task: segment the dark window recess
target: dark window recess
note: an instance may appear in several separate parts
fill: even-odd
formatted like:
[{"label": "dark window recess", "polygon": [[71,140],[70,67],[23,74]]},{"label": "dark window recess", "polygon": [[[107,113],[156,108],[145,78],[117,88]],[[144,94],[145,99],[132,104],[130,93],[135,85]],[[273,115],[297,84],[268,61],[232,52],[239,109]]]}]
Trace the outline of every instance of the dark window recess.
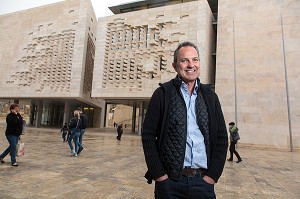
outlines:
[{"label": "dark window recess", "polygon": [[155,3],[151,4],[148,4],[147,6],[148,10],[150,8],[160,7],[165,6],[165,3]]}]

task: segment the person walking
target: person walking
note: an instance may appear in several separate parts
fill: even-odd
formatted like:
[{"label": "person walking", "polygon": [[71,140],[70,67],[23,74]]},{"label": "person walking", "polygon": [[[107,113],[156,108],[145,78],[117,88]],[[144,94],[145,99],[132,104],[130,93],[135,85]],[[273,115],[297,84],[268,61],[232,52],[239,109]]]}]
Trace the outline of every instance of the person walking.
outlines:
[{"label": "person walking", "polygon": [[83,145],[83,136],[85,132],[88,125],[88,116],[82,112],[81,108],[79,107],[78,106],[77,111],[79,111],[80,115],[81,123],[82,121],[81,126],[81,128],[79,138],[79,144],[78,155],[82,155],[81,154],[84,148]]},{"label": "person walking", "polygon": [[24,135],[26,131],[26,120],[23,119],[22,123],[23,121],[22,126],[22,131],[21,135]]},{"label": "person walking", "polygon": [[117,138],[120,142],[121,141],[121,137],[123,133],[123,124],[119,124],[121,125],[118,125],[117,130],[117,135],[118,133]]},{"label": "person walking", "polygon": [[[239,137],[238,130],[240,130],[236,127],[234,122],[230,122],[229,125],[230,141],[230,145],[229,149],[230,153],[230,158],[226,160],[231,161],[233,161],[233,155],[234,153],[237,158],[238,159],[236,163],[238,163],[242,161],[242,159],[239,154],[236,150],[236,147],[235,146],[240,138]],[[236,135],[237,133],[238,137]]]},{"label": "person walking", "polygon": [[173,68],[177,72],[177,76],[168,82],[161,84],[154,92],[150,100],[143,124],[142,137],[142,141],[145,159],[148,170],[145,176],[149,183],[155,180],[155,198],[160,199],[177,199],[181,198],[198,199],[216,198],[214,187],[222,173],[226,159],[228,144],[228,139],[226,126],[220,103],[217,95],[213,90],[211,85],[207,85],[200,83],[200,61],[198,48],[192,42],[182,42],[174,52]]},{"label": "person walking", "polygon": [[5,161],[3,160],[10,152],[11,162],[12,166],[18,166],[18,164],[16,160],[16,148],[19,138],[22,133],[23,119],[19,112],[19,105],[17,104],[14,104],[10,105],[10,113],[6,116],[6,120],[7,126],[5,133],[7,139],[9,143],[9,145],[7,149],[0,155],[0,161],[1,163],[5,163]]},{"label": "person walking", "polygon": [[[80,135],[82,122],[80,118],[80,112],[77,110],[74,111],[74,116],[71,120],[69,126],[69,134],[68,143],[71,150],[71,156],[73,156],[77,157],[78,153],[79,145],[79,137]],[[75,146],[75,150],[72,143],[72,139],[73,141]]]},{"label": "person walking", "polygon": [[60,133],[61,131],[61,136],[63,140],[63,142],[66,142],[67,140],[68,127],[67,123],[64,123],[63,128],[62,126]]}]

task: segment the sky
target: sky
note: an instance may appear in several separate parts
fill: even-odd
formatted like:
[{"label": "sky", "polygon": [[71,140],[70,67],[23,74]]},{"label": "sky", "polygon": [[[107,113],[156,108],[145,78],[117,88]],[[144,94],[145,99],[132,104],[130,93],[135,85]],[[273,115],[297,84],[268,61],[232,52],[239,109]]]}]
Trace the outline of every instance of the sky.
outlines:
[{"label": "sky", "polygon": [[[31,8],[45,5],[62,1],[63,0],[0,0],[0,15],[14,12]],[[117,5],[128,2],[132,2],[132,0],[91,0],[97,18],[106,16],[113,15],[113,14],[108,7]]]}]

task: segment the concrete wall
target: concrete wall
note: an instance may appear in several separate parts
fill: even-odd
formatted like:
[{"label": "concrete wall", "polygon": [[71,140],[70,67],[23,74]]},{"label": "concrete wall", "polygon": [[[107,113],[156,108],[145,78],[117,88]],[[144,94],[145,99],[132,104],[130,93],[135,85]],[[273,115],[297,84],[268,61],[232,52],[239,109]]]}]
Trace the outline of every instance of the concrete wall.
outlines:
[{"label": "concrete wall", "polygon": [[211,53],[213,40],[212,35],[212,15],[208,4],[206,0],[192,2],[138,11],[111,16],[98,19],[98,26],[96,46],[96,55],[92,95],[93,97],[114,98],[132,98],[149,99],[160,82],[164,82],[174,78],[176,74],[171,64],[173,61],[173,53],[179,42],[188,41],[194,42],[199,47],[201,63],[201,81],[205,83],[210,83],[214,80],[212,76],[213,64]]},{"label": "concrete wall", "polygon": [[[297,85],[300,85],[300,72],[297,61],[300,56],[300,11],[300,2],[293,0],[286,0],[282,1],[274,0],[263,1],[257,0],[250,1],[228,0],[219,0],[218,28],[217,51],[216,82],[216,91],[219,95],[223,109],[227,124],[231,121],[235,121],[235,114],[237,114],[237,122],[240,129],[241,138],[240,143],[251,145],[268,146],[290,149],[290,139],[289,122],[290,120],[293,137],[293,144],[295,148],[300,148],[300,102],[299,104],[300,93]],[[234,78],[234,65],[236,69],[236,85]],[[288,112],[288,105],[291,111],[290,118]],[[288,99],[287,90],[289,94],[289,101]],[[235,103],[237,108],[235,113]],[[235,102],[235,93],[237,97]]]},{"label": "concrete wall", "polygon": [[26,10],[0,16],[0,41],[1,45],[0,50],[1,69],[0,78],[0,97],[5,98],[37,98],[41,97],[60,98],[58,97],[84,99],[86,103],[95,104],[100,103],[96,100],[91,99],[91,85],[90,92],[83,95],[83,86],[86,61],[86,54],[88,35],[90,35],[92,41],[95,41],[97,20],[90,1],[88,0],[69,0],[57,3]]}]

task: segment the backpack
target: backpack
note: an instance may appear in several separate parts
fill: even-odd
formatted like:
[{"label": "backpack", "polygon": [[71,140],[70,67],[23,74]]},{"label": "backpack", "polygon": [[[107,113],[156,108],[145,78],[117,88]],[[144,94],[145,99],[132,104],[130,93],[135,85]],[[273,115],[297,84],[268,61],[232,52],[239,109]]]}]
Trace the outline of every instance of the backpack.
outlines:
[{"label": "backpack", "polygon": [[81,121],[81,129],[86,129],[88,125],[88,119],[87,115],[83,114],[80,115]]},{"label": "backpack", "polygon": [[235,130],[232,134],[233,141],[237,141],[240,140],[240,136],[239,135],[238,130]]}]

